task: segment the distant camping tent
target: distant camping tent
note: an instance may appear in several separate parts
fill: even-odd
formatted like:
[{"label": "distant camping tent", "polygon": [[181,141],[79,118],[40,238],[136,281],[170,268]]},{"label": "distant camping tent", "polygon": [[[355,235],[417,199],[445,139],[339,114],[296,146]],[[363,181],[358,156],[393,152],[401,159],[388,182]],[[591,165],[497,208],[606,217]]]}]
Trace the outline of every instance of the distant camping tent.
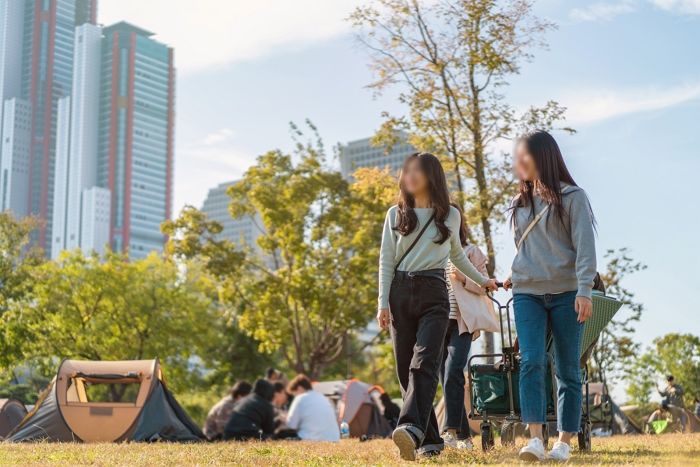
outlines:
[{"label": "distant camping tent", "polygon": [[4,438],[17,426],[18,426],[27,414],[27,411],[25,407],[20,401],[13,399],[0,399],[0,439]]},{"label": "distant camping tent", "polygon": [[330,399],[335,402],[339,424],[345,421],[349,425],[351,437],[361,437],[365,436],[369,438],[387,437],[392,433],[388,422],[383,415],[383,408],[378,398],[377,387],[354,379],[346,381],[331,381],[314,383],[314,390],[320,392]]},{"label": "distant camping tent", "polygon": [[65,360],[60,365],[56,376],[47,389],[40,397],[32,411],[10,435],[7,440],[16,442],[41,440],[63,442],[175,441],[198,441],[205,438],[200,430],[187,415],[166,387],[159,361],[155,359],[134,361],[87,361]]}]

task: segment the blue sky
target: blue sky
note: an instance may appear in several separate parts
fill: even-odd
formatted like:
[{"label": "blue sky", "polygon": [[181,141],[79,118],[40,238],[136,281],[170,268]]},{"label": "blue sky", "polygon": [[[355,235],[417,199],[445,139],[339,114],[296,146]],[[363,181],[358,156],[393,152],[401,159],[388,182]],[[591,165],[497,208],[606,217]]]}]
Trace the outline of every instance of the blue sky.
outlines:
[{"label": "blue sky", "polygon": [[[542,0],[536,3],[536,14],[555,21],[560,27],[548,35],[549,50],[537,52],[534,62],[526,65],[507,91],[510,101],[518,108],[555,99],[568,108],[568,123],[579,131],[575,136],[557,135],[566,159],[578,183],[588,191],[599,223],[599,250],[626,247],[650,268],[625,282],[647,306],[636,337],[644,344],[667,332],[700,332],[695,292],[700,239],[699,177],[700,169],[700,0],[614,0],[599,2]],[[288,123],[309,118],[317,124],[328,146],[371,135],[379,125],[383,109],[400,114],[402,109],[391,94],[376,98],[363,87],[371,80],[364,51],[357,46],[344,19],[357,0],[264,0],[253,2],[241,0],[100,0],[100,20],[107,24],[124,18],[158,33],[157,38],[175,47],[178,70],[175,187],[175,206],[201,205],[209,187],[240,176],[257,155],[269,149],[290,147]],[[501,273],[512,259],[513,249],[506,229],[501,230],[498,244]]]}]

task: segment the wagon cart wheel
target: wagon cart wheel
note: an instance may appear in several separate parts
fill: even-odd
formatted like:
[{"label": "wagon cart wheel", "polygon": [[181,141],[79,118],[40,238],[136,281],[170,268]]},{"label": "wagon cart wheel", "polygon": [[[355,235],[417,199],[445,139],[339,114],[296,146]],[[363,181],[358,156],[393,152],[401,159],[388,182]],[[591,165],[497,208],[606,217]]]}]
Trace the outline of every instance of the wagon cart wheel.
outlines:
[{"label": "wagon cart wheel", "polygon": [[579,450],[587,452],[591,450],[591,425],[587,422],[583,422],[581,428],[578,434],[578,442]]},{"label": "wagon cart wheel", "polygon": [[493,428],[491,424],[487,422],[482,422],[481,427],[480,425],[481,431],[481,436],[482,450],[487,451],[493,448],[494,446]]},{"label": "wagon cart wheel", "polygon": [[548,449],[549,437],[550,433],[549,432],[549,424],[545,423],[542,428],[543,442],[543,443],[545,450]]},{"label": "wagon cart wheel", "polygon": [[511,422],[507,422],[502,425],[501,432],[501,444],[504,446],[511,446],[515,444],[515,424]]}]

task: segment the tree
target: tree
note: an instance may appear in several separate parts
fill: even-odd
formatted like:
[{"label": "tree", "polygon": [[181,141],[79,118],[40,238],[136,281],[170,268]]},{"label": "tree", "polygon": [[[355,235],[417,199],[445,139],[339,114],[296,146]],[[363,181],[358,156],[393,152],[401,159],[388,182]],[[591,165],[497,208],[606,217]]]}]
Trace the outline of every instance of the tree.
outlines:
[{"label": "tree", "polygon": [[644,308],[643,304],[634,300],[634,293],[622,285],[622,280],[631,274],[645,270],[647,266],[642,263],[632,259],[627,248],[622,248],[618,250],[608,250],[605,255],[607,262],[606,271],[600,275],[606,287],[606,294],[614,297],[623,302],[623,307],[614,318],[602,332],[592,354],[592,359],[599,381],[613,381],[623,376],[625,370],[638,354],[640,345],[633,340],[636,325],[640,320]]},{"label": "tree", "polygon": [[175,388],[184,387],[198,376],[194,360],[211,341],[212,330],[217,328],[216,319],[209,295],[211,286],[205,277],[192,268],[183,273],[173,262],[163,260],[154,254],[142,260],[129,261],[125,256],[109,253],[102,258],[96,255],[86,257],[78,251],[67,253],[57,261],[46,262],[33,270],[34,289],[25,299],[12,305],[0,323],[1,341],[15,342],[14,353],[0,355],[0,366],[9,367],[28,361],[54,372],[58,360],[64,358],[95,360],[119,360],[161,358]]},{"label": "tree", "polygon": [[[515,184],[509,162],[497,152],[497,143],[531,128],[550,129],[564,117],[565,109],[553,100],[520,113],[507,103],[503,90],[508,84],[508,80],[519,73],[522,64],[532,59],[532,48],[545,46],[542,35],[555,27],[552,23],[539,19],[532,14],[532,2],[528,0],[442,0],[437,2],[414,0],[376,0],[370,5],[357,8],[349,19],[358,31],[358,40],[370,51],[372,68],[377,78],[368,86],[379,94],[397,86],[400,102],[408,106],[408,117],[385,115],[386,119],[376,139],[388,144],[396,141],[398,129],[409,131],[411,143],[421,150],[430,151],[441,157],[456,185],[456,198],[464,207],[470,225],[478,226],[474,240],[484,242],[489,260],[488,271],[492,277],[496,271],[495,226],[504,221],[505,206],[514,194]],[[494,348],[491,335],[487,347]]]},{"label": "tree", "polygon": [[30,233],[36,226],[36,222],[31,218],[17,220],[8,212],[0,212],[0,316],[6,311],[12,303],[22,298],[31,289],[31,271],[33,266],[41,262],[41,256],[37,250],[27,251]]},{"label": "tree", "polygon": [[648,403],[651,395],[656,388],[657,380],[668,375],[673,375],[676,382],[682,385],[685,391],[684,399],[687,406],[691,405],[693,398],[700,394],[700,337],[690,334],[671,333],[655,339],[651,347],[637,359],[627,378],[628,386],[627,392],[635,402]]},{"label": "tree", "polygon": [[[175,254],[189,258],[199,256],[221,280],[222,302],[228,303],[241,329],[260,342],[261,351],[279,353],[291,369],[317,378],[325,367],[342,357],[346,335],[365,328],[376,310],[376,270],[383,217],[394,193],[395,182],[387,172],[369,169],[358,171],[352,184],[342,179],[339,173],[325,168],[325,150],[318,138],[315,143],[297,142],[293,154],[271,151],[259,157],[240,182],[229,189],[231,199],[230,210],[232,217],[259,216],[261,235],[257,242],[261,253],[252,248],[238,249],[228,243],[215,240],[216,226],[199,218],[194,226],[178,223],[187,231],[182,238],[204,237],[201,242],[193,244],[173,236],[171,249]],[[227,257],[226,264],[211,262],[215,257]],[[293,126],[297,139],[301,139],[302,133]]]},{"label": "tree", "polygon": [[229,240],[220,238],[223,227],[220,223],[207,219],[206,215],[192,206],[185,206],[177,219],[164,222],[161,229],[169,238],[165,248],[166,256],[178,264],[186,264],[190,267],[195,267],[202,273],[208,274],[215,285],[215,292],[211,298],[216,307],[219,321],[216,338],[211,341],[201,356],[207,367],[211,369],[206,381],[215,385],[231,385],[237,380],[242,379],[253,380],[261,375],[261,369],[273,364],[273,355],[258,351],[260,343],[243,332],[240,328],[237,314],[229,303],[222,302],[223,288],[222,284],[229,278],[242,274],[242,266],[246,257],[244,252],[240,250]]}]

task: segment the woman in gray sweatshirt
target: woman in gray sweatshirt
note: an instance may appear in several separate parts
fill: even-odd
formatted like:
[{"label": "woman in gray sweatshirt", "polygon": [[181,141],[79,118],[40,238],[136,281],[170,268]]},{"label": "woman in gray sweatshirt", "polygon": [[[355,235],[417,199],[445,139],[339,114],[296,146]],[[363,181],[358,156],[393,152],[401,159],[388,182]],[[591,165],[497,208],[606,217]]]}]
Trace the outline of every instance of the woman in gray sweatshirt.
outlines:
[{"label": "woman in gray sweatshirt", "polygon": [[505,288],[513,288],[516,325],[521,355],[519,390],[523,423],[529,423],[531,440],[520,452],[520,459],[531,461],[544,460],[547,456],[542,440],[542,426],[546,421],[545,379],[547,375],[545,344],[547,329],[553,332],[558,394],[558,427],[559,437],[548,457],[565,462],[570,456],[570,438],[579,431],[581,411],[581,381],[579,363],[580,338],[583,324],[592,314],[591,294],[596,271],[594,219],[586,193],[576,185],[566,166],[556,141],[546,131],[537,131],[521,137],[516,147],[515,169],[520,182],[520,189],[512,204],[512,224],[517,251],[512,267],[512,277],[505,282]]}]

